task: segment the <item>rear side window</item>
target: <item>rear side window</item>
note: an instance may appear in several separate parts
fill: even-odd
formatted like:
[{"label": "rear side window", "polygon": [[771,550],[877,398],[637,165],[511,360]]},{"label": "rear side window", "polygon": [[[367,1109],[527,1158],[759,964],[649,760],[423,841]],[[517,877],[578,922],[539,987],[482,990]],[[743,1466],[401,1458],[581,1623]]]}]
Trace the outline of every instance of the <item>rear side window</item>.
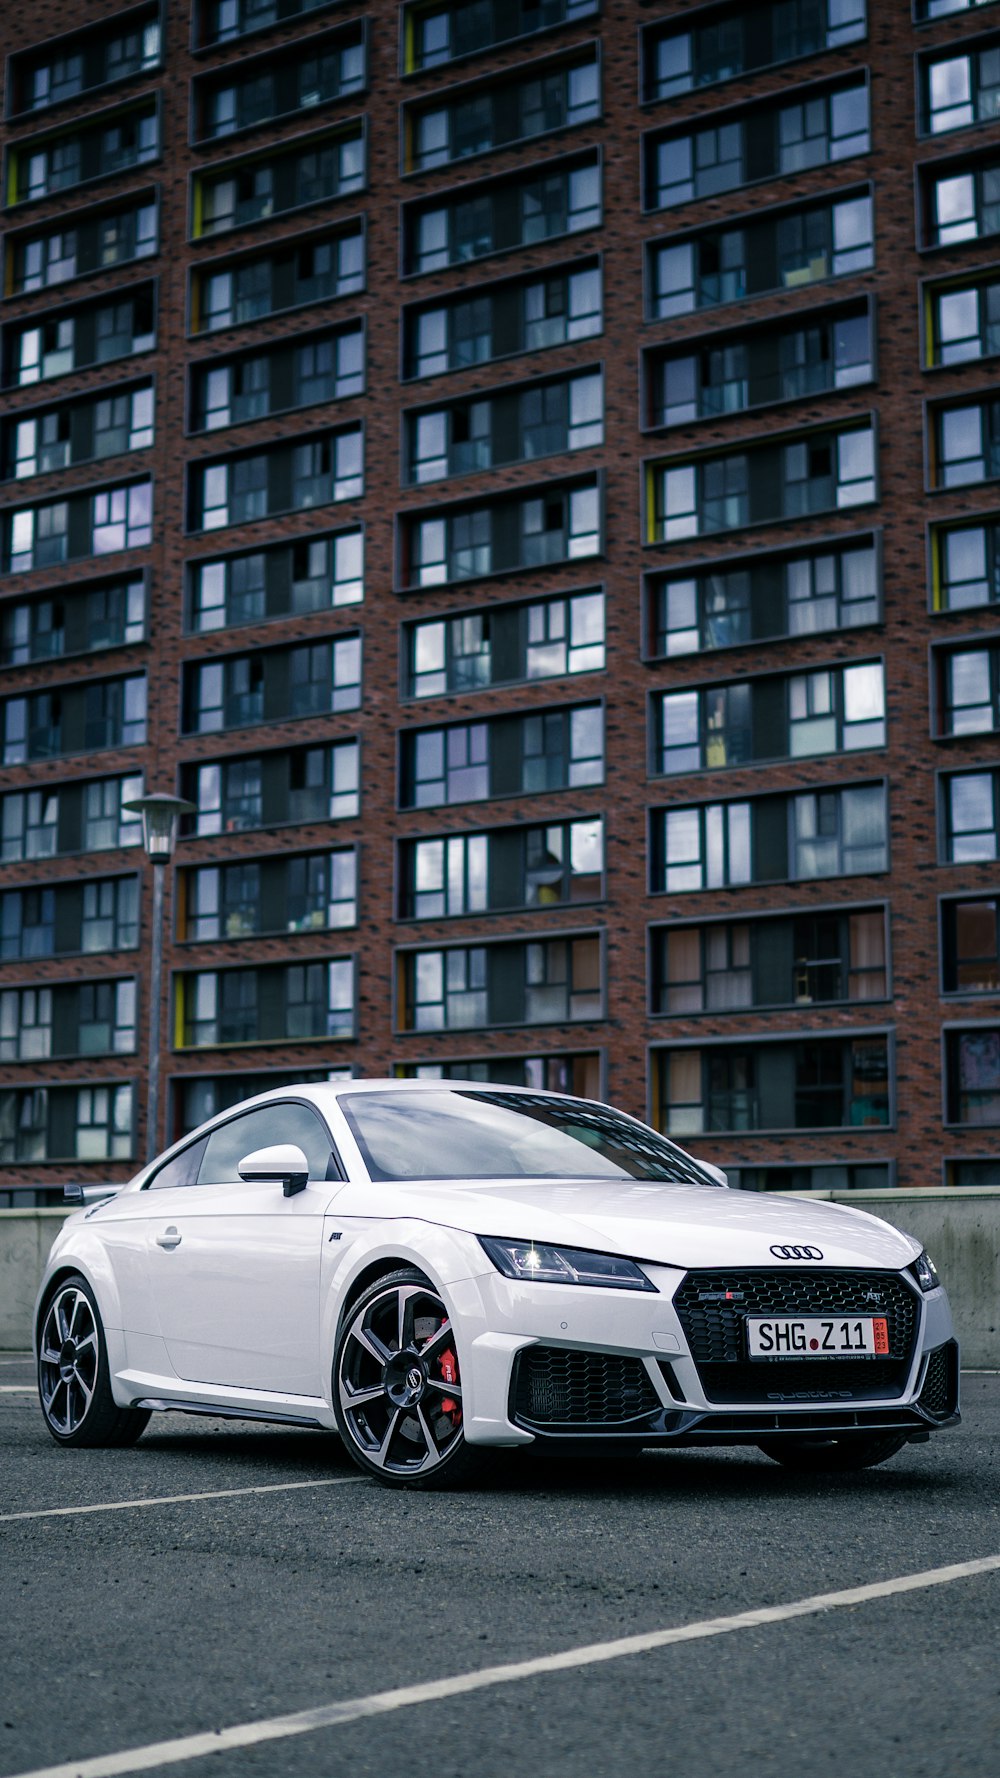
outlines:
[{"label": "rear side window", "polygon": [[165,1163],[144,1186],[145,1191],[187,1186],[195,1183],[208,1139],[203,1137],[182,1150]]},{"label": "rear side window", "polygon": [[331,1138],[318,1115],[303,1103],[276,1102],[231,1119],[211,1132],[207,1138],[197,1177],[197,1184],[239,1183],[238,1162],[255,1150],[280,1144],[294,1144],[302,1150],[307,1159],[310,1179],[323,1181],[327,1178],[332,1154]]}]

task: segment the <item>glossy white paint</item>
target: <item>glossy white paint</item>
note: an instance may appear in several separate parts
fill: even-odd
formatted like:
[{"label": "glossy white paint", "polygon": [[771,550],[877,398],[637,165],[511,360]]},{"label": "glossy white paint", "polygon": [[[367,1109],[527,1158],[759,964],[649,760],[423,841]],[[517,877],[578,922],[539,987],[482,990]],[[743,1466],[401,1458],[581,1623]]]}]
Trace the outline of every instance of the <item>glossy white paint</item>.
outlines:
[{"label": "glossy white paint", "polygon": [[[38,1301],[58,1272],[79,1268],[94,1287],[108,1336],[114,1394],[120,1405],[147,1399],[260,1414],[289,1415],[333,1426],[331,1371],[343,1304],[359,1280],[402,1265],[417,1265],[442,1297],[454,1328],[464,1391],[464,1430],[469,1443],[519,1444],[532,1437],[508,1418],[511,1370],[517,1351],[535,1341],[640,1356],[662,1406],[676,1407],[654,1360],[668,1353],[688,1406],[710,1412],[671,1299],[691,1267],[770,1267],[777,1265],[772,1249],[784,1243],[821,1249],[820,1267],[902,1270],[919,1255],[919,1243],[866,1213],[824,1202],[730,1191],[706,1177],[705,1185],[602,1179],[372,1182],[339,1103],[341,1096],[374,1090],[421,1094],[422,1082],[356,1082],[303,1086],[247,1102],[255,1111],[293,1099],[315,1107],[328,1126],[345,1179],[315,1180],[286,1198],[279,1182],[258,1180],[147,1190],[148,1167],[109,1201],[68,1218],[52,1249]],[[648,1292],[506,1279],[478,1243],[480,1234],[618,1254],[639,1261],[655,1289]],[[919,1300],[919,1334],[905,1404],[918,1387],[924,1353],[953,1336],[946,1295],[938,1289]],[[203,1134],[232,1119],[232,1110],[203,1127]],[[462,1089],[435,1081],[433,1092]]]}]

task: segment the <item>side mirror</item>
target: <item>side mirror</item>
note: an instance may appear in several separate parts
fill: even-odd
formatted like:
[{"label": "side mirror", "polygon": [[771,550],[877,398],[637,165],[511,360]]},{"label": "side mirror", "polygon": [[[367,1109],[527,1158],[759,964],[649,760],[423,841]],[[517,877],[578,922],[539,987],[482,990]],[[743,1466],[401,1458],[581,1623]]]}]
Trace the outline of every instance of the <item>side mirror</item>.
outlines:
[{"label": "side mirror", "polygon": [[718,1186],[728,1188],[728,1178],[725,1171],[711,1163],[701,1160],[698,1164],[703,1172]]},{"label": "side mirror", "polygon": [[284,1196],[289,1197],[304,1189],[308,1182],[308,1163],[302,1150],[294,1144],[281,1144],[255,1151],[242,1159],[238,1166],[239,1177],[247,1183],[273,1182],[282,1184]]}]

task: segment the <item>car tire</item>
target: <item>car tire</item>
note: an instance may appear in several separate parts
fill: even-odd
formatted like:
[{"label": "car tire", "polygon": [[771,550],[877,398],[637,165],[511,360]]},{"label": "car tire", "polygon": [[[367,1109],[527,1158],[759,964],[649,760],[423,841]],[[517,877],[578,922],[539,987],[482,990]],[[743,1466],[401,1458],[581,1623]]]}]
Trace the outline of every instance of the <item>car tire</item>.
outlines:
[{"label": "car tire", "polygon": [[415,1268],[396,1269],[376,1281],[349,1307],[342,1319],[333,1368],[333,1402],[338,1428],[349,1455],[362,1471],[390,1487],[429,1490],[465,1486],[489,1469],[488,1453],[467,1447],[462,1424],[462,1392],[455,1338],[446,1306],[434,1286]]},{"label": "car tire", "polygon": [[151,1412],[117,1406],[111,1391],[105,1335],[96,1299],[87,1281],[77,1273],[61,1279],[49,1297],[41,1320],[38,1347],[38,1384],[41,1407],[47,1430],[58,1445],[88,1448],[126,1447],[136,1442],[149,1422]]},{"label": "car tire", "polygon": [[850,1435],[840,1438],[797,1439],[793,1437],[761,1441],[758,1447],[767,1457],[789,1468],[808,1473],[844,1473],[876,1466],[894,1456],[907,1442],[905,1435],[891,1434]]}]

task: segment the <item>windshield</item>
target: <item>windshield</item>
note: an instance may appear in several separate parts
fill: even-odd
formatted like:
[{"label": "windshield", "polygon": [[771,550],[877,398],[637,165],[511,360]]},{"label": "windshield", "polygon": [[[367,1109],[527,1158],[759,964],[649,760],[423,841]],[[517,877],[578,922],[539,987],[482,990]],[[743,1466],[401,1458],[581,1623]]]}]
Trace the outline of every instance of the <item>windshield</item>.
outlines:
[{"label": "windshield", "polygon": [[709,1181],[690,1158],[664,1138],[622,1114],[588,1102],[496,1090],[371,1092],[342,1095],[339,1100],[373,1180],[442,1179],[452,1180],[539,1177],[558,1179],[636,1179],[705,1184]]}]

